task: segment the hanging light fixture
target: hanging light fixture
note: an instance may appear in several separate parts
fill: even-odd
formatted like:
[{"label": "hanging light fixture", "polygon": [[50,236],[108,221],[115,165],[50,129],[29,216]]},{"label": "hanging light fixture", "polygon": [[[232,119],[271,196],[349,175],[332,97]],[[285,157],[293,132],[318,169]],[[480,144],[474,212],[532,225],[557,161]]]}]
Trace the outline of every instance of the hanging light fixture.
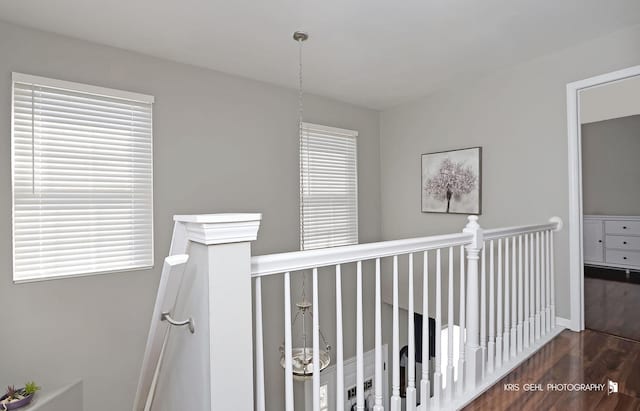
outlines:
[{"label": "hanging light fixture", "polygon": [[297,31],[293,33],[293,38],[298,44],[298,58],[299,56],[298,63],[298,118],[299,136],[303,135],[302,134],[303,122],[303,87],[302,66],[303,62],[302,57],[302,52],[303,44],[309,37],[308,33],[301,31]]},{"label": "hanging light fixture", "polygon": [[[306,298],[305,290],[306,280],[306,275],[303,273],[302,300],[296,304],[297,310],[296,314],[292,323],[293,334],[292,339],[294,346],[292,349],[292,370],[294,379],[301,381],[309,379],[313,374],[313,347],[308,346],[309,340],[311,339],[307,332],[307,325],[312,324],[313,318],[312,305]],[[320,348],[318,353],[320,362],[319,367],[320,371],[324,370],[330,363],[330,357],[329,352],[331,348],[321,331],[319,332],[324,348]],[[286,369],[285,362],[284,342],[280,347],[281,357],[280,363],[282,367]]]},{"label": "hanging light fixture", "polygon": [[[313,316],[312,305],[306,298],[305,290],[306,280],[306,274],[304,274],[301,296],[302,300],[296,304],[297,310],[291,328],[293,332],[292,340],[294,344],[292,351],[292,368],[294,379],[299,380],[305,380],[313,376],[313,347],[308,345],[310,339],[307,332],[307,325],[312,323]],[[299,137],[302,138],[303,126],[303,93],[302,70],[302,45],[309,37],[307,33],[300,31],[293,32],[293,38],[298,44],[299,49],[298,82],[298,127]],[[319,370],[322,371],[330,364],[330,347],[321,331],[319,332],[324,348],[320,348],[318,353],[319,361]],[[285,364],[284,342],[280,347],[282,367],[286,369]]]}]

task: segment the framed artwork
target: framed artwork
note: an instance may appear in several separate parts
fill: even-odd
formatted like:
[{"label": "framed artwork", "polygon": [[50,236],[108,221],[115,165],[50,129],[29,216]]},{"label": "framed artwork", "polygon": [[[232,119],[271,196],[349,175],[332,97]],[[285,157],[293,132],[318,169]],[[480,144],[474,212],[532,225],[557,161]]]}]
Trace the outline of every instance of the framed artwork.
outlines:
[{"label": "framed artwork", "polygon": [[476,147],[456,150],[422,154],[421,165],[422,176],[421,183],[422,212],[446,213],[455,214],[481,214],[481,161],[482,147]]}]

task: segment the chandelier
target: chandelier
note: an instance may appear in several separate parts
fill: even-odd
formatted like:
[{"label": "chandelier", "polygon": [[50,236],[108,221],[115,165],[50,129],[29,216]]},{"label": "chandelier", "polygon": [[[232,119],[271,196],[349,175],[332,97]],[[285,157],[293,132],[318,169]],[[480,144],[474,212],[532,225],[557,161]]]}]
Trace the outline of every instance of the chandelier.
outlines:
[{"label": "chandelier", "polygon": [[[295,380],[303,381],[309,379],[313,374],[313,347],[308,345],[311,338],[307,332],[307,328],[308,324],[312,324],[313,318],[312,305],[306,298],[305,289],[306,277],[303,277],[302,294],[302,300],[296,304],[297,310],[291,328],[294,334],[292,338],[294,345],[292,349],[292,367],[293,375]],[[324,370],[330,363],[330,357],[329,352],[331,348],[321,331],[319,331],[323,347],[319,349],[319,367],[320,371]],[[284,342],[280,347],[281,357],[280,363],[282,367],[286,369],[285,362]]]}]

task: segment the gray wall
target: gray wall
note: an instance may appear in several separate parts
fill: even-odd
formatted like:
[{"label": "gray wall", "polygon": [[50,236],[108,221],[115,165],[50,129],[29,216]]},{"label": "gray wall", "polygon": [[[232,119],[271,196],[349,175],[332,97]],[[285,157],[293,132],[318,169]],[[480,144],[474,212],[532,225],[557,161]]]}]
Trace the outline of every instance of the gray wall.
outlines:
[{"label": "gray wall", "polygon": [[[1,338],[0,385],[34,378],[43,385],[84,378],[86,410],[100,411],[112,408],[104,400],[115,393],[124,405],[132,402],[162,260],[169,247],[172,214],[229,211],[259,211],[265,214],[254,250],[257,254],[298,249],[298,177],[295,91],[124,51],[0,23],[0,131],[0,189],[4,194],[0,199],[0,262],[1,323],[11,327],[11,338]],[[636,27],[472,81],[455,84],[417,102],[389,110],[382,114],[310,95],[305,104],[306,121],[358,130],[360,238],[361,242],[458,231],[465,225],[464,216],[420,214],[420,157],[421,153],[483,145],[483,212],[481,222],[485,227],[537,222],[556,214],[568,221],[565,86],[568,82],[640,63],[640,27]],[[10,190],[10,73],[15,71],[146,93],[154,95],[155,224],[156,268],[152,270],[16,285],[11,283]],[[558,315],[568,316],[568,238],[566,230],[559,234],[557,259]],[[282,325],[280,314],[266,319],[265,352],[271,355],[266,366],[268,375],[283,376],[276,360]],[[276,278],[264,282],[265,312],[282,312],[282,285]],[[327,303],[318,310],[329,342],[335,347],[333,292],[327,290]],[[282,409],[281,378],[272,378],[268,386],[271,409]],[[343,281],[346,313],[355,313],[353,275]],[[365,313],[373,313],[371,267],[365,267]],[[373,328],[369,314],[365,319],[365,351],[371,347]],[[353,342],[354,317],[345,315],[345,340]],[[334,289],[332,276],[322,275],[320,282],[324,290]],[[346,358],[354,355],[353,343],[345,347]]]},{"label": "gray wall", "polygon": [[583,210],[585,214],[634,215],[640,215],[640,115],[626,117],[591,123],[582,125],[582,171],[583,193]]},{"label": "gray wall", "polygon": [[[132,404],[162,262],[169,249],[173,214],[257,211],[263,213],[263,221],[253,250],[256,254],[299,249],[297,107],[297,96],[295,91],[125,51],[0,23],[0,181],[0,294],[2,298],[0,321],[5,331],[0,343],[0,386],[34,379],[44,386],[82,378],[85,382],[85,409],[92,411],[112,410],[114,397],[122,410]],[[11,71],[14,71],[150,94],[156,97],[154,108],[154,145],[155,269],[17,285],[11,279],[10,112]],[[305,102],[306,121],[359,130],[358,151],[360,241],[365,242],[378,240],[380,235],[379,148],[378,113],[323,98],[308,96]],[[276,315],[267,338],[267,354],[275,358],[281,337],[282,317]],[[274,283],[265,285],[265,300],[279,313],[282,308],[282,286]],[[270,382],[270,391],[281,395],[282,388]],[[329,329],[333,323],[327,313],[324,318]],[[283,374],[277,367],[270,366],[267,371]],[[291,63],[295,67],[297,55],[293,49]],[[345,318],[345,326],[353,325],[354,319]],[[273,409],[281,409],[277,400]],[[348,284],[346,294],[354,289]]]},{"label": "gray wall", "polygon": [[[482,214],[480,218],[481,225],[488,228],[499,226],[541,222],[556,214],[568,223],[568,193],[566,101],[566,83],[622,68],[640,64],[640,25],[629,29],[497,72],[483,78],[455,84],[414,103],[405,105],[381,113],[380,132],[382,215],[382,234],[385,239],[458,231],[465,225],[465,217],[458,215],[424,214],[420,213],[420,154],[476,146],[483,146]],[[558,316],[569,317],[568,232],[566,228],[557,236],[556,277]]]}]

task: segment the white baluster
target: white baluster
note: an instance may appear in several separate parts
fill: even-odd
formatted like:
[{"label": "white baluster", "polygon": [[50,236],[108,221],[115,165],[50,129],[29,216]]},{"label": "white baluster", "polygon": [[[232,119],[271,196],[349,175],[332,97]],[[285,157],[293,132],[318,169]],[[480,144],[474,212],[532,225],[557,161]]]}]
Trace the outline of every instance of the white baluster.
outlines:
[{"label": "white baluster", "polygon": [[511,304],[512,309],[511,316],[511,331],[510,350],[510,354],[511,358],[515,358],[517,349],[517,334],[516,330],[517,326],[517,271],[516,250],[517,248],[516,243],[516,239],[514,236],[512,239],[512,259],[511,282],[511,289],[512,293]]},{"label": "white baluster", "polygon": [[523,310],[523,291],[524,286],[523,281],[523,240],[521,234],[518,238],[518,284],[517,288],[518,296],[518,313],[517,336],[517,349],[519,353],[523,351],[523,319],[524,315]]},{"label": "white baluster", "polygon": [[448,325],[447,329],[448,345],[447,374],[446,395],[448,399],[452,399],[454,390],[454,361],[453,363],[454,353],[453,340],[454,334],[453,332],[454,328],[454,285],[453,281],[454,273],[453,269],[454,257],[453,253],[454,251],[453,247],[449,247],[449,264],[448,268],[449,270],[448,293]]},{"label": "white baluster", "polygon": [[313,373],[313,411],[320,411],[320,363],[319,352],[320,348],[319,335],[319,313],[320,311],[318,293],[318,269],[314,268],[312,272],[313,294],[314,313],[313,314],[313,353],[312,357]]},{"label": "white baluster", "polygon": [[391,411],[401,411],[400,385],[399,372],[399,319],[398,296],[398,257],[393,255],[393,322],[392,326],[393,340],[393,348],[392,355],[393,359],[392,378],[392,386]]},{"label": "white baluster", "polygon": [[441,403],[442,387],[441,358],[441,345],[442,317],[441,319],[442,306],[441,287],[442,289],[441,278],[441,249],[437,249],[436,254],[436,307],[435,330],[435,352],[434,365],[435,363],[434,376],[433,401],[436,409],[439,409]]},{"label": "white baluster", "polygon": [[[429,362],[430,358],[429,335],[429,309],[428,298],[429,294],[428,287],[429,280],[428,269],[428,251],[424,251],[423,256],[423,299],[422,322],[422,373],[420,387],[421,398],[420,403],[422,407],[427,407],[430,399]],[[384,411],[381,409],[374,409],[374,411]]]},{"label": "white baluster", "polygon": [[529,269],[529,235],[525,233],[524,238],[524,317],[523,332],[524,348],[529,348],[530,344],[529,338],[529,285],[530,281],[529,278],[530,274]]},{"label": "white baluster", "polygon": [[510,242],[507,237],[505,240],[505,264],[504,268],[505,272],[504,295],[505,302],[504,313],[504,323],[503,346],[503,361],[507,362],[510,358],[510,352],[509,348],[510,338],[510,295],[511,291],[510,284],[510,266],[509,262],[510,256],[509,248]]},{"label": "white baluster", "polygon": [[550,233],[550,274],[551,280],[550,278],[551,292],[551,323],[554,329],[556,325],[555,302],[555,277],[554,254],[554,234],[552,230]]},{"label": "white baluster", "polygon": [[457,368],[458,375],[457,388],[458,395],[463,395],[465,384],[465,354],[466,346],[464,338],[466,329],[465,320],[466,310],[465,305],[466,301],[465,290],[466,283],[465,278],[465,247],[461,245],[460,250],[460,292],[459,297],[460,299],[459,304],[460,308],[459,315],[459,356]]},{"label": "white baluster", "polygon": [[488,353],[488,373],[493,373],[494,369],[496,350],[495,319],[495,284],[494,277],[495,279],[494,262],[494,241],[490,239],[489,246],[489,330]]},{"label": "white baluster", "polygon": [[380,258],[375,259],[376,290],[375,305],[375,386],[375,400],[374,411],[384,411],[382,400],[383,402],[382,379],[382,335],[381,312],[381,285],[380,262]]},{"label": "white baluster", "polygon": [[535,335],[535,303],[536,299],[535,294],[535,282],[536,272],[535,263],[536,259],[535,248],[535,235],[531,232],[530,239],[530,318],[530,345],[534,345]]},{"label": "white baluster", "polygon": [[406,411],[416,411],[416,398],[415,367],[415,346],[414,313],[414,290],[413,255],[411,252],[408,256],[409,261],[408,278],[409,283],[408,298],[408,359],[407,363],[408,369],[408,376],[407,387],[405,391],[406,401]]},{"label": "white baluster", "polygon": [[256,349],[256,411],[265,411],[265,397],[264,374],[264,358],[263,335],[262,302],[261,277],[257,277],[255,281],[255,311],[256,323],[255,327],[256,341],[255,345]]},{"label": "white baluster", "polygon": [[551,329],[551,314],[550,310],[551,298],[551,290],[550,281],[551,277],[550,270],[550,231],[545,231],[545,255],[546,271],[545,269],[546,277],[545,281],[546,289],[546,299],[545,310],[546,324],[546,328],[547,334]]},{"label": "white baluster", "polygon": [[344,369],[343,346],[342,292],[341,288],[341,265],[337,264],[335,268],[336,296],[336,411],[343,411],[345,402],[344,397]]},{"label": "white baluster", "polygon": [[486,293],[486,244],[484,241],[483,244],[481,259],[481,272],[480,317],[480,341],[482,357],[482,378],[484,381],[487,359],[487,333],[486,326],[487,328],[486,319],[487,312]]},{"label": "white baluster", "polygon": [[284,291],[285,341],[284,347],[285,353],[285,411],[294,411],[293,375],[292,360],[292,348],[291,325],[291,316],[290,273],[286,272],[284,275]]},{"label": "white baluster", "polygon": [[356,402],[358,411],[364,411],[364,368],[363,345],[363,320],[362,297],[362,262],[358,260],[357,264],[356,310],[356,391]]},{"label": "white baluster", "polygon": [[545,233],[540,231],[540,246],[541,280],[541,304],[540,308],[541,324],[541,336],[546,335],[546,318],[545,314],[546,300],[546,258]]},{"label": "white baluster", "polygon": [[502,239],[498,239],[497,262],[498,260],[497,283],[497,301],[496,305],[497,309],[496,325],[497,323],[496,344],[496,368],[501,368],[503,351],[502,340],[503,339],[502,330],[503,291],[502,286],[503,275],[502,264],[503,266],[502,251]]},{"label": "white baluster", "polygon": [[541,264],[540,241],[540,232],[535,232],[536,240],[536,251],[535,255],[536,261],[536,298],[535,321],[535,336],[536,340],[540,338],[541,334],[541,320],[540,316],[541,302],[541,286],[540,282],[541,274]]}]

